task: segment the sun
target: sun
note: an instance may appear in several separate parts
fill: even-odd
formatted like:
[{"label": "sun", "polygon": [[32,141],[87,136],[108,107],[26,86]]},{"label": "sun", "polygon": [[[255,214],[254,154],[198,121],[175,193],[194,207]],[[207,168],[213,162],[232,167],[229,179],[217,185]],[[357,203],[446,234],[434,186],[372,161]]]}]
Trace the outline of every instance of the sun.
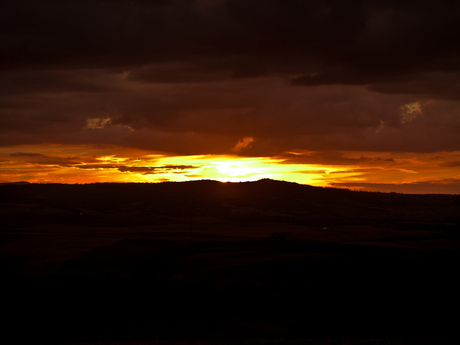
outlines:
[{"label": "sun", "polygon": [[260,166],[256,166],[250,162],[236,160],[234,161],[224,161],[216,163],[216,169],[220,174],[225,175],[229,177],[249,177],[254,174],[258,174],[263,173],[264,168]]}]

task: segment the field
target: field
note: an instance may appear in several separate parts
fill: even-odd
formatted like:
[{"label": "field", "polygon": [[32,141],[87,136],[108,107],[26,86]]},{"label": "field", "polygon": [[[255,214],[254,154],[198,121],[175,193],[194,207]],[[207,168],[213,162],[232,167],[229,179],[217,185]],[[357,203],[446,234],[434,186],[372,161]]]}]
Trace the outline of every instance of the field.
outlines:
[{"label": "field", "polygon": [[[5,288],[2,314],[8,317],[2,337],[10,337],[19,343],[40,340],[50,343],[151,344],[175,343],[218,344],[284,343],[295,344],[435,344],[457,340],[460,283],[457,278],[460,255],[460,195],[413,195],[353,192],[346,190],[312,187],[277,181],[263,180],[249,183],[221,183],[210,181],[153,184],[25,185],[8,184],[0,186],[0,231],[2,284]],[[23,332],[11,331],[19,325]]]}]

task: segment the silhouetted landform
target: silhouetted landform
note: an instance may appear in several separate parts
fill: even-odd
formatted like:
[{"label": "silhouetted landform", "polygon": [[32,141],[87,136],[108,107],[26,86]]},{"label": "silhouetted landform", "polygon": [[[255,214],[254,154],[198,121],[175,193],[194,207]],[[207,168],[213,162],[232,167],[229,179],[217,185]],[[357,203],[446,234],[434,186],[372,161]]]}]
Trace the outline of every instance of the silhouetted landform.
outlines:
[{"label": "silhouetted landform", "polygon": [[25,331],[1,336],[13,335],[18,343],[41,340],[51,343],[154,339],[175,340],[301,339],[345,337],[356,338],[428,339],[440,343],[457,337],[460,284],[457,279],[460,250],[460,195],[409,195],[390,193],[370,193],[328,188],[321,188],[270,180],[256,182],[224,183],[209,181],[151,184],[99,184],[77,185],[43,184],[5,184],[0,186],[1,285],[5,288],[2,315],[9,317],[3,328],[11,331],[19,325]]}]

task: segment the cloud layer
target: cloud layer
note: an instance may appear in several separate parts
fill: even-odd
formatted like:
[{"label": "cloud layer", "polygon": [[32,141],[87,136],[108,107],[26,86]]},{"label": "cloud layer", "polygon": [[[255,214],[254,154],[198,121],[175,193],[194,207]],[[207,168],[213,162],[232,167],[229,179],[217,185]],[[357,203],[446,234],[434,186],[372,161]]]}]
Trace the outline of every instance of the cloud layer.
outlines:
[{"label": "cloud layer", "polygon": [[18,0],[2,2],[0,15],[0,146],[41,145],[116,145],[172,155],[225,154],[259,157],[278,157],[290,152],[328,152],[330,156],[337,152],[452,152],[460,150],[460,22],[460,1],[440,1],[436,2],[372,0],[341,1],[337,0],[288,1],[284,0],[115,0],[81,0],[45,1]]}]

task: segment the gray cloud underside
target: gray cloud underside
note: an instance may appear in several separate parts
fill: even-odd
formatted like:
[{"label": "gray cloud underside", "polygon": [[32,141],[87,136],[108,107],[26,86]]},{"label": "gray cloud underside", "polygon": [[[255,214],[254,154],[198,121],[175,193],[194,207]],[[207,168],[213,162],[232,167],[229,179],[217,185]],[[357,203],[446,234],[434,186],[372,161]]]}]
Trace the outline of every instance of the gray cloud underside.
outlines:
[{"label": "gray cloud underside", "polygon": [[[192,1],[187,0],[129,1],[18,1],[2,1],[0,18],[0,145],[57,143],[68,144],[112,144],[180,154],[228,153],[242,137],[255,137],[253,144],[238,154],[274,156],[288,150],[336,150],[432,152],[460,150],[460,68],[460,1],[423,2],[419,1],[331,1],[240,0]],[[410,121],[403,121],[402,106],[415,102],[427,103]],[[88,129],[86,125],[89,118],[112,119],[103,129]]]},{"label": "gray cloud underside", "polygon": [[[314,83],[365,83],[418,72],[458,71],[460,49],[456,43],[460,38],[460,2],[455,0],[434,2],[419,1],[357,0],[347,1],[329,0],[296,1],[274,0],[239,0],[103,1],[51,1],[3,1],[0,17],[2,37],[1,64],[5,67],[43,66],[80,68],[123,67],[169,61],[207,62],[202,68],[209,70],[231,69],[234,77],[254,76],[268,73],[290,71],[296,73],[315,72]],[[315,62],[313,66],[305,65],[305,61]],[[227,63],[219,63],[218,58],[223,58]]]}]

